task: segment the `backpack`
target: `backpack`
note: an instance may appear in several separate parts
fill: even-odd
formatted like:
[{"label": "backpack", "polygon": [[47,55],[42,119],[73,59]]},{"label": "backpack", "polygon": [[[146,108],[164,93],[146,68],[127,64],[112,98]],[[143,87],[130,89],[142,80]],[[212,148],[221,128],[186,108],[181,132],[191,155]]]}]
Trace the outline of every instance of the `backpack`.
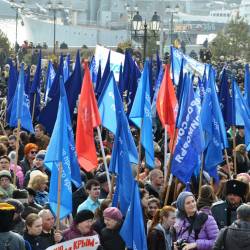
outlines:
[{"label": "backpack", "polygon": [[202,212],[198,214],[193,224],[192,230],[193,229],[195,233],[195,240],[199,239],[198,238],[198,236],[203,226],[207,220],[208,219],[208,215]]}]

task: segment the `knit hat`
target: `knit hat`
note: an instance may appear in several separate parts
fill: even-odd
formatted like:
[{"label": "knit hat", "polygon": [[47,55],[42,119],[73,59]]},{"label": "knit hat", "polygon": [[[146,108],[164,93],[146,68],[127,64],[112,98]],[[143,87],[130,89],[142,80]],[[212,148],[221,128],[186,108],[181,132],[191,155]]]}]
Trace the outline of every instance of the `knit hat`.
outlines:
[{"label": "knit hat", "polygon": [[40,152],[36,155],[35,159],[38,160],[44,160],[45,156],[45,154]]},{"label": "knit hat", "polygon": [[81,210],[81,211],[77,213],[74,219],[74,221],[77,225],[78,224],[82,222],[87,220],[95,218],[94,217],[94,215],[92,211],[88,210]]},{"label": "knit hat", "polygon": [[123,216],[119,209],[115,207],[109,207],[105,209],[103,213],[103,217],[106,218],[104,217],[115,220],[116,221],[121,221],[123,217]]},{"label": "knit hat", "polygon": [[178,218],[179,216],[181,217],[185,215],[185,202],[186,198],[190,196],[194,197],[193,193],[186,191],[184,191],[180,193],[176,201],[176,206],[178,210],[177,213]]},{"label": "knit hat", "polygon": [[13,205],[6,203],[0,203],[0,232],[7,232],[11,230],[11,228],[15,211],[15,207]]},{"label": "knit hat", "polygon": [[6,202],[11,205],[15,207],[15,212],[19,214],[23,212],[24,211],[24,207],[23,205],[19,200],[10,198],[11,199],[7,199]]},{"label": "knit hat", "polygon": [[245,183],[241,181],[235,180],[230,180],[226,182],[225,191],[225,195],[232,194],[236,195],[242,198],[246,195],[248,189],[248,185]]},{"label": "knit hat", "polygon": [[17,189],[13,191],[13,193],[12,197],[15,199],[27,199],[28,197],[28,191],[24,189],[23,190],[19,189]]},{"label": "knit hat", "polygon": [[1,170],[0,173],[0,179],[1,177],[5,177],[9,178],[10,182],[12,178],[11,179],[11,175],[10,171],[6,170]]}]

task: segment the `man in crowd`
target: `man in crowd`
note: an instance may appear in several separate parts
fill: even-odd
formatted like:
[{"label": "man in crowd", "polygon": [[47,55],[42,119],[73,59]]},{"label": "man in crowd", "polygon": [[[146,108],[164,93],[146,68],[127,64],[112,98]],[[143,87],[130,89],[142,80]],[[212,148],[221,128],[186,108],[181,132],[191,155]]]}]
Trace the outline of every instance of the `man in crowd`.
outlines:
[{"label": "man in crowd", "polygon": [[50,139],[45,133],[45,129],[43,125],[39,124],[38,123],[35,127],[35,139],[37,146],[38,144],[38,149],[40,150],[44,149],[45,151],[49,143]]},{"label": "man in crowd", "polygon": [[248,185],[240,181],[236,180],[230,180],[226,182],[225,191],[226,198],[225,201],[219,201],[213,204],[211,211],[212,211],[212,214],[216,221],[219,228],[220,229],[226,226],[228,226],[232,224],[236,219],[236,211],[238,207],[242,204],[244,200],[248,190]]},{"label": "man in crowd", "polygon": [[9,171],[5,170],[1,170],[0,173],[0,196],[2,199],[5,198],[11,198],[14,190],[15,190],[15,186],[10,182],[12,181],[11,174]]}]

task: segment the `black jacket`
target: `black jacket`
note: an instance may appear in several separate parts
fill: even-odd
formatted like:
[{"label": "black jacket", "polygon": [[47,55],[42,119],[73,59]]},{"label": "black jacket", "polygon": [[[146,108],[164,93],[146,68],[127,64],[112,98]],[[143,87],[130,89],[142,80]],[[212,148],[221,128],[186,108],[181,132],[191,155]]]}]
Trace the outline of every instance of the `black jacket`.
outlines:
[{"label": "black jacket", "polygon": [[27,244],[28,245],[29,245],[31,250],[45,250],[47,247],[47,242],[45,242],[43,238],[40,236],[34,236],[30,235],[26,232],[25,232],[23,237]]}]

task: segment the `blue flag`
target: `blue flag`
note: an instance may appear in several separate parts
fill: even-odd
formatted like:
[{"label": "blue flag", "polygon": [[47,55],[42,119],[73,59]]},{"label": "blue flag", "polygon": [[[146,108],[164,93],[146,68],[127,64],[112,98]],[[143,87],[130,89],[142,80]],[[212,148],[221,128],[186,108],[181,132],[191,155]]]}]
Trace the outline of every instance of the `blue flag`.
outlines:
[{"label": "blue flag", "polygon": [[93,56],[91,60],[90,67],[91,78],[92,82],[94,85],[95,86],[96,84],[98,71],[96,63],[95,56]]},{"label": "blue flag", "polygon": [[[30,97],[29,95],[30,101],[30,113],[32,114],[34,108],[34,121],[40,113],[40,104],[41,100],[40,96],[41,80],[41,50],[40,50],[38,59],[38,63],[36,69],[36,70],[33,81],[31,86],[30,93]],[[34,102],[35,100],[35,104]]]},{"label": "blue flag", "polygon": [[10,127],[17,127],[18,123],[19,118],[20,119],[21,125],[21,127],[33,133],[34,132],[29,108],[29,101],[28,97],[25,93],[24,88],[24,66],[22,63],[20,71],[17,85],[15,93],[13,99],[11,113],[10,120],[10,124],[9,122]]},{"label": "blue flag", "polygon": [[64,83],[67,81],[70,76],[70,55],[68,54],[65,59],[64,61],[63,70],[63,77]]},{"label": "blue flag", "polygon": [[192,175],[199,159],[200,155],[203,150],[204,144],[202,136],[202,130],[200,124],[200,102],[199,98],[194,99],[194,93],[190,75],[186,73],[184,77],[183,96],[181,102],[179,115],[177,123],[178,133],[172,164],[172,174],[178,178],[181,182],[185,183],[189,182]]},{"label": "blue flag", "polygon": [[147,250],[147,243],[144,225],[144,222],[142,210],[140,198],[138,186],[136,182],[134,180],[134,184],[133,186],[131,203],[126,216],[122,227],[120,231],[121,236],[125,242],[127,248],[135,250]]},{"label": "blue flag", "polygon": [[101,68],[101,61],[99,61],[99,65],[98,68],[96,81],[95,88],[95,93],[97,96],[97,91],[101,82],[101,77],[102,73]]},{"label": "blue flag", "polygon": [[[116,134],[118,123],[117,110],[120,110],[124,115],[123,106],[122,99],[121,99],[117,85],[115,81],[114,75],[113,72],[111,72],[101,95],[99,98],[98,102],[98,106],[101,119],[102,123],[102,125],[112,132],[114,134]],[[128,132],[126,138],[129,150],[129,156],[130,162],[137,163],[138,163],[138,157],[136,148],[129,126],[127,119],[127,118],[123,117],[123,126],[127,127]]]},{"label": "blue flag", "polygon": [[147,165],[154,168],[154,148],[152,128],[151,105],[150,93],[149,70],[149,64],[146,60],[144,67],[143,73],[139,83],[134,101],[129,117],[132,122],[139,128],[141,129],[141,142],[145,150],[146,160]]},{"label": "blue flag", "polygon": [[223,117],[225,124],[226,129],[228,129],[232,124],[233,126],[233,118],[232,101],[232,97],[230,96],[228,79],[225,67],[222,72],[220,88],[219,95],[219,101]]},{"label": "blue flag", "polygon": [[12,107],[12,103],[13,97],[15,93],[16,88],[18,79],[18,73],[16,67],[14,67],[12,60],[13,59],[8,59],[8,63],[10,67],[9,72],[9,76],[7,84],[8,88],[7,89],[7,106],[6,119],[7,123],[9,123],[10,115]]},{"label": "blue flag", "polygon": [[53,82],[56,74],[54,70],[53,65],[51,61],[49,61],[48,66],[46,80],[45,90],[44,97],[44,102],[47,103],[48,101],[48,95]]},{"label": "blue flag", "polygon": [[[237,84],[235,80],[233,80],[233,102],[235,106],[235,108],[236,120],[234,125],[242,125],[244,126],[245,134],[245,143],[247,147],[247,151],[249,151],[250,149],[250,111],[246,102],[243,97]],[[238,124],[239,119],[237,119],[237,115],[243,122],[243,124]]]},{"label": "blue flag", "polygon": [[223,161],[223,157],[222,150],[228,147],[227,137],[226,135],[226,131],[222,115],[215,87],[215,72],[210,65],[210,72],[204,99],[202,106],[201,115],[201,120],[202,128],[204,132],[205,146],[205,161],[204,170],[210,171],[212,168],[216,168],[218,164]]},{"label": "blue flag", "polygon": [[24,89],[27,96],[29,96],[30,90],[30,66],[28,66],[26,71],[28,72],[25,74],[25,85]]},{"label": "blue flag", "polygon": [[248,106],[249,110],[250,108],[250,77],[249,64],[246,64],[245,66],[245,70],[244,85],[244,97]]},{"label": "blue flag", "polygon": [[57,193],[59,169],[59,163],[62,167],[61,184],[61,189],[60,220],[72,212],[72,199],[71,180],[78,188],[81,184],[80,173],[80,169],[77,160],[73,136],[73,132],[71,126],[67,98],[62,77],[61,76],[60,89],[60,98],[58,112],[55,125],[47,151],[44,161],[45,166],[51,171],[51,176],[49,198],[50,207],[55,215],[57,210],[57,203],[58,193]]}]

